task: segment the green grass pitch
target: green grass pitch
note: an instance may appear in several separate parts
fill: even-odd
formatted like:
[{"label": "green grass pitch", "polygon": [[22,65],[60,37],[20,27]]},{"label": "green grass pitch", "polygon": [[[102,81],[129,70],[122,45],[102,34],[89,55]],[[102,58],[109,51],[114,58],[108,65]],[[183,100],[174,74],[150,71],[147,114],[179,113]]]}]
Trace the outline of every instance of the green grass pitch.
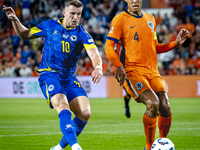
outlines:
[{"label": "green grass pitch", "polygon": [[[0,150],[47,150],[59,143],[62,135],[59,129],[59,120],[56,111],[49,108],[44,99],[19,99],[0,99]],[[130,103],[131,109],[131,119],[127,119],[124,113],[124,103],[123,98],[107,98],[105,99],[90,99],[92,115],[87,125],[80,136],[78,138],[79,143],[84,150],[143,150],[145,144],[145,140],[142,121],[143,114],[145,110],[145,106],[142,104],[136,103],[132,98]],[[173,115],[173,121],[168,138],[172,140],[177,150],[200,150],[200,98],[170,98],[170,102]],[[158,138],[158,129],[156,132],[156,138]],[[66,150],[70,150],[71,148],[67,146]]]}]

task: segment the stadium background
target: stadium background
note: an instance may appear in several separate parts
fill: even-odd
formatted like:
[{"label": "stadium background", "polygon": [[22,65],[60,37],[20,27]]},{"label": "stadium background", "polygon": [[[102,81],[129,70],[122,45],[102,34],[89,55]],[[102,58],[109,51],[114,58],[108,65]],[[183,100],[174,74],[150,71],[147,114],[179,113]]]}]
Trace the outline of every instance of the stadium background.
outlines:
[{"label": "stadium background", "polygon": [[[158,55],[158,67],[160,73],[166,81],[166,86],[168,86],[169,93],[169,97],[200,97],[200,84],[199,86],[200,74],[200,10],[199,8],[200,4],[198,0],[143,0],[143,11],[151,14],[155,16],[157,27],[157,35],[159,43],[167,43],[175,39],[178,32],[181,28],[185,28],[190,31],[190,36],[182,46],[176,48],[170,52]],[[7,92],[15,93],[16,85],[14,84],[17,77],[34,77],[37,79],[39,74],[36,71],[41,60],[44,40],[44,38],[40,38],[31,40],[22,40],[16,35],[10,22],[5,15],[2,9],[0,11],[0,46],[0,79],[2,83],[5,77],[10,77],[10,79],[7,83],[7,88],[11,88]],[[115,0],[111,1],[107,0],[82,0],[84,7],[82,17],[80,23],[92,36],[100,52],[103,62],[103,71],[106,79],[105,83],[107,88],[104,88],[107,97],[120,97],[124,95],[122,89],[112,78],[108,77],[114,75],[115,67],[110,63],[105,54],[104,49],[107,33],[108,33],[111,21],[114,16],[125,10],[127,6],[124,0]],[[58,0],[0,0],[0,8],[4,5],[13,7],[20,21],[28,28],[30,28],[48,19],[57,19],[62,17],[62,13],[64,0],[56,1]],[[93,69],[91,62],[84,49],[78,63],[76,72],[77,76],[89,76]],[[0,97],[5,97],[5,88],[5,84],[0,84]],[[30,78],[30,82],[34,82],[31,78]],[[180,87],[184,88],[182,91]]]},{"label": "stadium background", "polygon": [[[57,114],[48,107],[42,94],[37,81],[39,76],[36,71],[41,60],[44,38],[23,41],[14,33],[11,23],[7,18],[2,9],[3,3],[7,6],[12,6],[15,10],[17,15],[22,23],[29,28],[38,24],[47,19],[57,19],[62,17],[63,4],[64,0],[0,0],[0,105],[0,150],[46,150],[57,144],[62,136],[59,127]],[[111,19],[117,14],[126,9],[126,3],[122,0],[81,0],[84,4],[84,8],[80,24],[84,26],[93,37],[99,49],[103,62],[104,75],[100,84],[92,84],[90,75],[93,67],[84,49],[77,67],[77,75],[83,87],[87,92],[90,100],[92,114],[87,126],[78,138],[79,142],[83,149],[92,150],[140,150],[144,148],[145,142],[142,119],[145,109],[144,105],[139,104],[132,100],[130,102],[131,118],[127,119],[124,114],[124,110],[123,91],[113,76],[115,69],[108,60],[104,52],[104,45],[109,28]],[[157,35],[160,43],[166,43],[174,39],[178,31],[183,27],[190,31],[190,37],[183,46],[176,48],[170,52],[158,55],[158,65],[160,73],[165,81],[170,99],[170,103],[173,114],[173,121],[170,132],[168,136],[173,142],[178,150],[199,150],[200,132],[200,110],[199,108],[200,102],[199,98],[200,94],[200,6],[200,0],[143,0],[143,11],[151,14],[155,16],[157,24]],[[158,138],[158,129],[156,132],[156,138]],[[70,146],[65,149],[69,150]]]}]

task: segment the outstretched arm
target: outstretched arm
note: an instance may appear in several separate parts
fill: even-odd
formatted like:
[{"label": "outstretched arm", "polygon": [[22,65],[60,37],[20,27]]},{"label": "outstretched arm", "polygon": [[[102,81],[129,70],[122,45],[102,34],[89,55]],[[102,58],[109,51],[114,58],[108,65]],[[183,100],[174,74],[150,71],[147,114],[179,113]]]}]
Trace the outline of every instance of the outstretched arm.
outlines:
[{"label": "outstretched arm", "polygon": [[92,79],[93,82],[96,83],[100,82],[101,80],[102,74],[103,76],[102,69],[102,60],[99,53],[97,48],[89,48],[91,49],[87,49],[87,53],[90,58],[92,62],[93,66],[95,69],[92,73],[91,75]]},{"label": "outstretched arm", "polygon": [[124,79],[128,77],[127,76],[124,68],[121,62],[114,49],[114,47],[116,43],[114,41],[108,40],[107,39],[105,46],[105,52],[108,57],[108,58],[113,64],[116,68],[115,75],[115,77],[120,84],[120,86],[122,86],[124,82]]},{"label": "outstretched arm", "polygon": [[29,29],[28,29],[24,26],[23,26],[17,17],[15,13],[15,12],[12,7],[7,7],[4,5],[3,4],[3,9],[7,16],[9,20],[11,20],[13,26],[15,31],[21,39],[27,39],[36,38],[37,36],[32,35]]},{"label": "outstretched arm", "polygon": [[185,29],[181,29],[181,30],[178,34],[175,41],[165,44],[158,44],[158,42],[156,39],[156,46],[157,54],[162,53],[163,53],[167,52],[171,50],[177,46],[178,46],[184,43],[188,36],[189,36],[189,32]]}]

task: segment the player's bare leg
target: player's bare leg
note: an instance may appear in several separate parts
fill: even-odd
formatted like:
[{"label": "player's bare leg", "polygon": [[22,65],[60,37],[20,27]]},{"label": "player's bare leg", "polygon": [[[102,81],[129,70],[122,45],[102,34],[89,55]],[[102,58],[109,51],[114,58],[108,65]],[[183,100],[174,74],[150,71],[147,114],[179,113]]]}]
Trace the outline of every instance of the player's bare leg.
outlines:
[{"label": "player's bare leg", "polygon": [[[76,130],[75,126],[72,120],[71,119],[71,115],[70,108],[67,99],[67,97],[63,94],[60,93],[55,95],[51,98],[51,102],[56,111],[58,112],[60,120],[60,128],[64,136],[64,137],[69,144],[71,146],[72,150],[82,150],[77,141]],[[62,149],[64,148],[59,145],[52,147],[51,150],[64,150]]]},{"label": "player's bare leg", "polygon": [[[84,96],[79,96],[74,99],[69,103],[71,111],[77,116],[73,119],[72,123],[73,122],[76,129],[76,135],[78,136],[80,134],[87,123],[87,122],[90,117],[91,113],[90,106],[88,98],[87,98]],[[65,137],[63,135],[63,137],[60,142],[56,147],[60,147],[64,149],[68,144],[68,143]]]},{"label": "player's bare leg", "polygon": [[87,98],[84,96],[80,96],[76,98],[70,102],[70,107],[73,113],[80,119],[85,122],[87,122],[89,119],[91,115],[91,110],[88,98]]},{"label": "player's bare leg", "polygon": [[146,150],[150,150],[151,148],[152,143],[154,142],[156,129],[157,115],[157,113],[159,109],[159,100],[156,94],[150,89],[147,90],[141,93],[139,97],[140,101],[146,105],[146,110],[143,117],[143,122],[144,128],[146,139]]},{"label": "player's bare leg", "polygon": [[171,111],[168,97],[166,92],[162,91],[156,93],[160,101],[159,110],[160,113],[159,114],[158,120],[159,134],[159,138],[164,137],[166,138],[169,132],[171,126],[172,120],[172,115]]}]

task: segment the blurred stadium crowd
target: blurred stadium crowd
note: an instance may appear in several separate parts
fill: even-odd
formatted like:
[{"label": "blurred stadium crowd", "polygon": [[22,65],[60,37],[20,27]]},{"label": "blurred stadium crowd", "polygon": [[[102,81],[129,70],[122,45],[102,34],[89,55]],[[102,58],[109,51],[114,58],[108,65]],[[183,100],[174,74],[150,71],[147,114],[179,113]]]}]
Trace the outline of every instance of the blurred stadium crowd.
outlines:
[{"label": "blurred stadium crowd", "polygon": [[[44,38],[41,38],[29,40],[21,40],[14,31],[11,23],[6,16],[2,9],[3,5],[9,6],[13,7],[22,24],[29,28],[33,27],[45,20],[50,19],[57,19],[62,17],[62,11],[64,7],[64,0],[0,0],[0,68],[0,77],[38,76],[37,70],[42,57]],[[200,75],[200,3],[196,0],[195,2],[188,0],[168,0],[168,5],[174,9],[173,13],[169,15],[166,13],[162,18],[158,10],[158,14],[152,14],[156,17],[157,31],[157,35],[159,43],[167,43],[175,39],[178,32],[181,28],[185,28],[190,31],[190,36],[182,46],[178,47],[171,51],[163,54],[158,54],[158,67],[161,75]],[[127,9],[127,6],[124,0],[82,0],[84,7],[80,24],[90,33],[99,49],[103,62],[103,69],[104,75],[114,75],[115,68],[108,60],[104,51],[104,47],[112,18],[116,15]],[[76,74],[79,75],[90,75],[93,69],[91,62],[84,49],[83,49],[82,54],[78,63]]]}]

